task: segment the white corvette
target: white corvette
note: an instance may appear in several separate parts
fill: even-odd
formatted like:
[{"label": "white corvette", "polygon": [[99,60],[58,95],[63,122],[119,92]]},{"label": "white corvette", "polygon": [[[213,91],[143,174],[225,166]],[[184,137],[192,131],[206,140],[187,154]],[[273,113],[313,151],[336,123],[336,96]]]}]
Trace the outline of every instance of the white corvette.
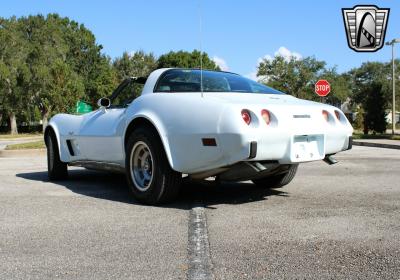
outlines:
[{"label": "white corvette", "polygon": [[[275,188],[288,184],[294,177],[299,163],[320,160],[332,163],[336,162],[330,155],[352,148],[352,127],[341,110],[329,105],[299,99],[232,73],[183,69],[157,69],[147,78],[131,78],[124,81],[109,98],[100,98],[98,110],[82,115],[57,114],[50,121],[44,135],[48,153],[48,172],[50,180],[66,179],[68,166],[79,166],[91,169],[118,171],[126,174],[130,191],[136,199],[144,203],[155,204],[169,201],[177,194],[183,174],[196,179],[203,179],[214,176],[222,181],[238,181],[251,180],[260,187]],[[135,98],[138,84],[145,84],[139,97]]]}]

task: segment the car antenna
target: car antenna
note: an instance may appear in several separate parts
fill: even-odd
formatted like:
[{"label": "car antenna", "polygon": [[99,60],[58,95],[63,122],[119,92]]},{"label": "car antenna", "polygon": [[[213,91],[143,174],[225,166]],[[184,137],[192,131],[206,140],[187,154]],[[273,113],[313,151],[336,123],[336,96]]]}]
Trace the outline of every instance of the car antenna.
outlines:
[{"label": "car antenna", "polygon": [[201,97],[205,97],[203,95],[203,69],[202,58],[203,54],[202,47],[202,16],[201,11],[202,13],[201,6],[201,0],[199,0],[198,3],[199,21],[199,34],[200,40],[199,38],[200,48],[200,83]]}]

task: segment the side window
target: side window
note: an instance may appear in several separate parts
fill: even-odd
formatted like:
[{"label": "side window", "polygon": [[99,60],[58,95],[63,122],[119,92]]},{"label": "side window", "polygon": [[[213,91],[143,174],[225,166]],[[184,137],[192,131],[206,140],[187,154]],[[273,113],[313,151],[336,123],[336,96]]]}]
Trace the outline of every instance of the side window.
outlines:
[{"label": "side window", "polygon": [[122,89],[116,97],[111,100],[111,107],[114,108],[123,108],[129,105],[135,98],[139,96],[143,88],[143,85],[132,82],[130,82]]}]

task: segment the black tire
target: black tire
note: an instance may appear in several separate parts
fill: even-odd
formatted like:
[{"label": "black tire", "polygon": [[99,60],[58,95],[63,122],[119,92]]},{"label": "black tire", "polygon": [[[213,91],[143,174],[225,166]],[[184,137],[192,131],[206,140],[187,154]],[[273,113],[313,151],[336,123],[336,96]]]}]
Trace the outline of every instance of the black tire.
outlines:
[{"label": "black tire", "polygon": [[267,188],[280,188],[288,184],[292,181],[296,174],[298,168],[298,164],[294,164],[289,166],[289,168],[285,173],[277,175],[271,175],[263,178],[252,180],[254,184],[260,187]]},{"label": "black tire", "polygon": [[45,141],[47,148],[47,155],[48,173],[48,177],[50,181],[54,181],[66,179],[68,177],[68,173],[67,164],[61,161],[60,159],[59,150],[56,138],[53,131],[50,131],[47,135]]},{"label": "black tire", "polygon": [[[157,133],[153,128],[146,126],[138,128],[132,132],[128,139],[126,147],[126,173],[129,189],[135,199],[145,204],[153,205],[171,202],[174,198],[178,195],[182,179],[181,173],[175,171],[171,168],[165,153],[162,142]],[[146,186],[140,189],[140,183],[134,183],[138,180],[134,170],[131,173],[131,165],[134,160],[136,152],[132,149],[139,149],[137,145],[142,145],[143,142],[150,152],[151,162],[151,180]]]}]

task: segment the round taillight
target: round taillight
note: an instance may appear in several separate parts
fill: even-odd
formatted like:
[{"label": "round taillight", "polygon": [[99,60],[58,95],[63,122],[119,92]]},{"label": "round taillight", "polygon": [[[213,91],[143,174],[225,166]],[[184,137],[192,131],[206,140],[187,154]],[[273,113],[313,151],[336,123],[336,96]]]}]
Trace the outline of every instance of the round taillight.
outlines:
[{"label": "round taillight", "polygon": [[335,110],[335,115],[338,120],[340,120],[340,115],[339,111]]},{"label": "round taillight", "polygon": [[329,113],[325,110],[323,110],[322,113],[323,116],[326,121],[329,121]]},{"label": "round taillight", "polygon": [[251,123],[251,116],[249,111],[245,109],[244,108],[241,112],[242,117],[245,123],[248,125]]},{"label": "round taillight", "polygon": [[270,116],[270,112],[268,110],[264,109],[261,111],[261,115],[264,120],[265,121],[267,125],[269,125],[271,120]]}]

